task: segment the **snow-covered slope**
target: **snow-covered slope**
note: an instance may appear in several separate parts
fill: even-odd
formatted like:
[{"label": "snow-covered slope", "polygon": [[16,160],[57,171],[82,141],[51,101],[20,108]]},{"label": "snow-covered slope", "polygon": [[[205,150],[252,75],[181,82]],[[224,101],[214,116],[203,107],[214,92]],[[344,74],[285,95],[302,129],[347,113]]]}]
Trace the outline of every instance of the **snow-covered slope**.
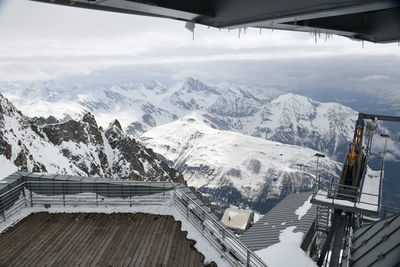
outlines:
[{"label": "snow-covered slope", "polygon": [[81,175],[88,175],[126,179],[151,180],[173,180],[182,179],[175,170],[168,167],[166,163],[160,161],[154,153],[124,133],[118,121],[113,121],[105,131],[99,126],[91,113],[86,113],[80,121],[71,120],[60,123],[46,124],[38,126],[37,121],[25,116],[19,111],[5,98],[0,93],[0,160],[2,168],[8,170],[1,174],[5,175],[16,170]]},{"label": "snow-covered slope", "polygon": [[[264,204],[271,200],[276,200],[291,192],[310,190],[312,180],[316,172],[315,151],[311,149],[264,140],[234,132],[217,130],[210,127],[202,121],[202,116],[193,114],[171,123],[156,127],[141,136],[141,141],[147,146],[170,161],[177,170],[183,173],[189,185],[194,187],[204,194],[210,197],[213,202],[221,205],[225,202],[236,205],[247,204],[261,211],[269,208]],[[324,158],[320,164],[324,177],[336,177],[340,170],[340,164],[329,158]]]},{"label": "snow-covered slope", "polygon": [[[240,132],[244,134],[262,138],[268,140],[307,147],[322,151],[330,155],[334,155],[341,159],[348,146],[348,143],[352,140],[354,124],[358,113],[352,109],[336,103],[321,103],[302,96],[291,94],[284,94],[274,99],[268,103],[261,105],[259,101],[238,101],[232,96],[229,102],[225,101],[215,107],[217,103],[204,116],[211,126],[215,128]],[[234,107],[232,111],[228,113],[220,114],[217,110],[228,110],[223,106]]]}]

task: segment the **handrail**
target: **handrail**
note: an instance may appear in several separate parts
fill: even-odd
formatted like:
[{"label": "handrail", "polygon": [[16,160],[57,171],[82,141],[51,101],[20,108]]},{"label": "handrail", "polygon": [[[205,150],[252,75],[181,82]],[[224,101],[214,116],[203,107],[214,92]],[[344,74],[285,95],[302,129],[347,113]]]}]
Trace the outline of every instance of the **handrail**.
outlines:
[{"label": "handrail", "polygon": [[170,194],[165,195],[165,192],[173,192],[174,203],[179,211],[188,217],[187,218],[203,235],[233,266],[249,266],[266,267],[265,263],[252,251],[247,248],[242,242],[219,221],[209,214],[211,213],[197,203],[174,182],[166,181],[162,182],[156,181],[120,181],[116,180],[106,181],[97,181],[50,180],[46,181],[25,181],[18,185],[11,188],[4,193],[0,195],[0,214],[5,222],[13,215],[28,206],[33,207],[39,205],[53,204],[62,206],[69,205],[137,205],[138,201],[144,204],[149,203],[158,204],[165,201],[170,198]]},{"label": "handrail", "polygon": [[[380,208],[379,198],[379,194],[375,194],[367,192],[363,192],[359,187],[348,185],[343,185],[333,181],[330,181],[325,185],[321,183],[317,183],[313,189],[312,200],[319,200],[317,196],[322,196],[332,204],[339,203],[336,201],[346,200],[352,202],[352,206],[359,208],[361,208],[356,205],[361,204],[366,204],[377,208],[378,213]],[[377,202],[373,201],[367,202],[362,196],[369,196],[377,198]]]},{"label": "handrail", "polygon": [[[261,260],[261,258],[248,248],[230,231],[219,221],[214,219],[212,216],[197,203],[193,200],[175,184],[173,184],[175,188],[175,192],[177,191],[186,197],[187,207],[192,205],[191,212],[196,209],[200,211],[202,215],[212,222],[213,226],[215,226],[222,232],[220,237],[228,241],[230,237],[230,240],[234,243],[230,245],[228,242],[223,243],[225,240],[220,240],[222,244],[211,242],[219,247],[215,247],[226,254],[228,259],[232,256],[241,257],[244,262],[239,261],[230,261],[236,266],[241,263],[243,267],[244,266],[261,266],[263,267],[267,265]],[[205,218],[200,222],[202,228],[209,226],[210,225],[203,223],[205,222]],[[229,252],[236,252],[236,255],[229,255]],[[243,255],[239,255],[241,252]],[[218,237],[213,236],[217,239]],[[197,218],[199,217],[195,215]],[[254,265],[250,263],[256,264]]]}]

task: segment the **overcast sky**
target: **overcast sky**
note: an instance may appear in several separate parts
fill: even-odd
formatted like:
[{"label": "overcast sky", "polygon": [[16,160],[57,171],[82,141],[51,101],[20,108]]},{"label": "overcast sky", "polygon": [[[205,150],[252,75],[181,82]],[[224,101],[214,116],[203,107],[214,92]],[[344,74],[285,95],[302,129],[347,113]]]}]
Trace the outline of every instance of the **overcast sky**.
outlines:
[{"label": "overcast sky", "polygon": [[55,79],[71,75],[89,75],[103,80],[122,79],[128,77],[134,79],[169,78],[178,79],[189,76],[215,82],[225,81],[251,85],[296,89],[320,87],[371,91],[382,90],[390,99],[393,94],[400,95],[400,48],[397,43],[387,44],[379,44],[365,43],[362,49],[362,43],[336,36],[326,42],[324,35],[316,45],[311,34],[264,30],[261,36],[259,30],[249,29],[245,35],[238,39],[237,31],[218,30],[197,25],[195,32],[195,40],[192,40],[192,34],[184,28],[184,22],[170,20],[87,10],[33,2],[26,0],[0,0],[0,81],[20,80]]}]

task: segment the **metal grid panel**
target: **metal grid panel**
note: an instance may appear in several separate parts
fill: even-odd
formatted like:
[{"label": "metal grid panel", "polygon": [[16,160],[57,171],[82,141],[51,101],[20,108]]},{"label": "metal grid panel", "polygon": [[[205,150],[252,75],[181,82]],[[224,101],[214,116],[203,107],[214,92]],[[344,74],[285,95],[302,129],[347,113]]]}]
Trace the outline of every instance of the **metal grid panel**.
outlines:
[{"label": "metal grid panel", "polygon": [[314,204],[303,217],[299,221],[297,216],[295,213],[296,209],[303,205],[306,200],[311,196],[311,192],[304,193],[290,194],[280,202],[255,224],[245,232],[239,239],[252,250],[255,251],[266,248],[274,244],[279,242],[280,231],[291,226],[296,226],[295,232],[302,232],[306,235],[316,217],[316,208]]}]

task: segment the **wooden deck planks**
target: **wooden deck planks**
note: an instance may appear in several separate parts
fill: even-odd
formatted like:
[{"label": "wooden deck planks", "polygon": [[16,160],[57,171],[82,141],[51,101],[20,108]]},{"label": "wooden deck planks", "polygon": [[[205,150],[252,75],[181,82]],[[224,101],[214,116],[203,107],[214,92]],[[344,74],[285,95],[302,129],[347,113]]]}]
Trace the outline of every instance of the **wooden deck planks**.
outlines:
[{"label": "wooden deck planks", "polygon": [[0,235],[0,266],[151,266],[205,266],[202,262],[204,258],[194,247],[192,241],[186,239],[186,233],[181,231],[181,223],[174,220],[172,216],[165,216],[140,213],[134,214],[86,214],[82,213],[70,214],[59,214],[37,213],[31,215]]}]

